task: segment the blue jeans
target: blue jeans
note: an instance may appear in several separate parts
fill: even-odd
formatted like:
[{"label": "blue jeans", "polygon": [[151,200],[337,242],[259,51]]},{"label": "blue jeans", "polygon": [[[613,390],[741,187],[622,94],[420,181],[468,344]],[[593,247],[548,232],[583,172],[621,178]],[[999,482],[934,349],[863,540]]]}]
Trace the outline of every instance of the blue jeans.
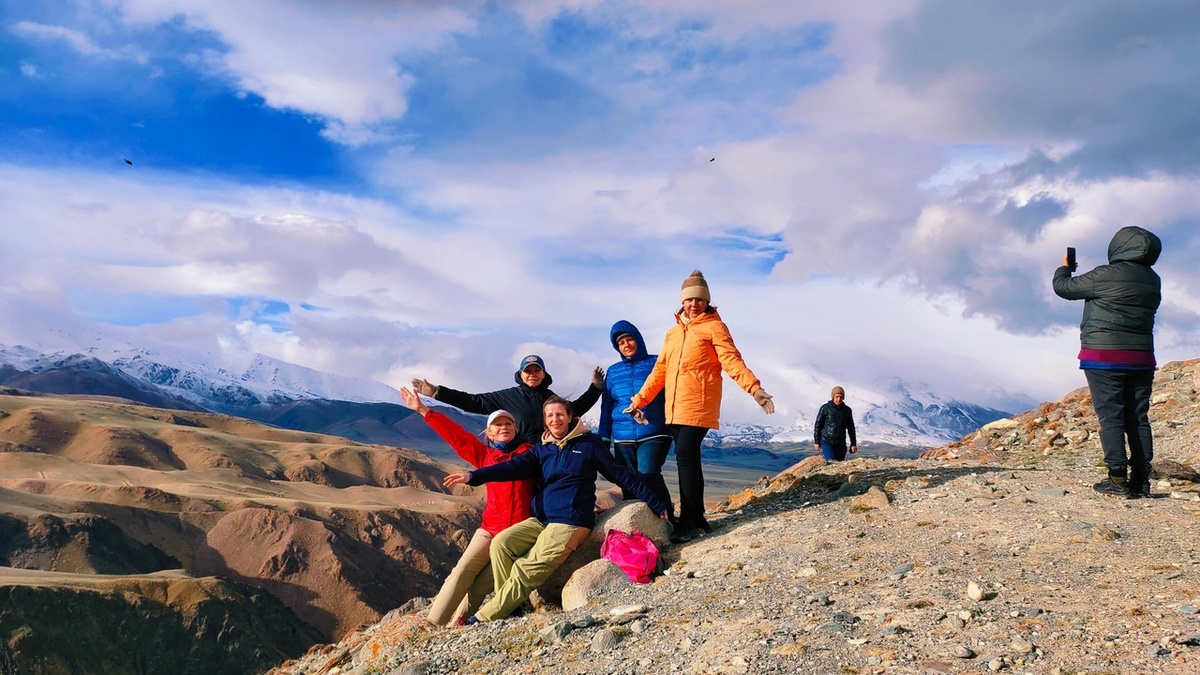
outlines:
[{"label": "blue jeans", "polygon": [[820,444],[822,455],[826,461],[843,461],[846,459],[847,449],[846,445],[835,446],[828,441],[822,440]]},{"label": "blue jeans", "polygon": [[[640,477],[663,502],[671,507],[671,512],[673,517],[673,503],[661,471],[671,448],[672,440],[670,436],[659,436],[631,442],[618,441],[614,442],[617,455],[631,471],[638,473]],[[633,495],[624,495],[628,499]]]},{"label": "blue jeans", "polygon": [[1109,475],[1128,476],[1138,482],[1148,480],[1153,456],[1153,443],[1148,414],[1154,370],[1089,370],[1084,370],[1100,427],[1100,441]]}]

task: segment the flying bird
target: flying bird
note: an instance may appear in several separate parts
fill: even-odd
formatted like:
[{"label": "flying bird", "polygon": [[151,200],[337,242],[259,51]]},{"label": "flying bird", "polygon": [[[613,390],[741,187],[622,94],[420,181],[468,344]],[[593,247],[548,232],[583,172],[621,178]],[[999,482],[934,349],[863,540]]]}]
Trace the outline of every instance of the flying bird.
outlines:
[{"label": "flying bird", "polygon": [[125,159],[124,158],[124,162],[128,165],[133,165],[133,163],[131,160]]},{"label": "flying bird", "polygon": [[711,162],[715,161],[715,157],[714,157],[710,159],[710,163]]}]

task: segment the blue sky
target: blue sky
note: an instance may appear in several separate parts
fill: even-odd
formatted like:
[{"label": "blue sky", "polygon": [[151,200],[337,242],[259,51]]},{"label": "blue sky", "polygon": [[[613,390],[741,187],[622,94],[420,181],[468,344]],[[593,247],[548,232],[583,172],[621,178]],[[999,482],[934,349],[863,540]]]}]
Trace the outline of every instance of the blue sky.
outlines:
[{"label": "blue sky", "polygon": [[[0,301],[0,343],[51,344],[53,336],[102,333],[147,346],[170,344],[227,358],[254,351],[327,371],[400,385],[418,375],[470,390],[505,387],[521,354],[542,351],[563,393],[581,389],[592,366],[614,361],[607,328],[618,319],[632,320],[654,344],[672,323],[681,279],[701,268],[750,366],[780,403],[779,423],[802,420],[837,382],[866,401],[891,377],[924,382],[949,395],[996,405],[1054,398],[1083,383],[1074,360],[1079,306],[1053,297],[1048,281],[1067,244],[1077,247],[1083,267],[1100,264],[1109,236],[1122,225],[1141,224],[1163,236],[1165,299],[1157,333],[1160,360],[1197,357],[1199,277],[1191,253],[1200,247],[1200,89],[1200,9],[1181,0],[1131,9],[1123,2],[873,2],[520,0],[510,3],[103,0],[30,4],[0,0]],[[762,421],[751,399],[733,394],[724,405],[730,420]]]}]

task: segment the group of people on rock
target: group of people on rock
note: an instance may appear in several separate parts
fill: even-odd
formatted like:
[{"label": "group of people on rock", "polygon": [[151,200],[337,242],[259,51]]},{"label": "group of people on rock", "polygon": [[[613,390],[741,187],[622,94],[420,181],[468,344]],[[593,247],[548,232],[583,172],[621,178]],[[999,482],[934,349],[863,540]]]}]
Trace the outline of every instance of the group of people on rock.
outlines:
[{"label": "group of people on rock", "polygon": [[[475,469],[446,476],[445,486],[489,484],[483,520],[431,607],[428,618],[436,623],[491,621],[508,616],[586,539],[595,521],[597,474],[620,487],[625,496],[643,500],[652,511],[671,523],[672,541],[687,541],[712,528],[705,518],[701,444],[709,429],[718,429],[723,372],[749,393],[768,415],[774,412],[774,403],[743,359],[711,299],[709,287],[701,272],[695,271],[681,284],[681,305],[657,355],[650,354],[638,328],[628,321],[618,321],[610,330],[610,341],[621,358],[606,371],[597,367],[588,390],[573,401],[558,396],[549,388],[553,381],[539,355],[528,355],[519,362],[514,387],[473,395],[418,378],[401,391],[405,401]],[[482,441],[422,402],[421,395],[472,413],[489,415]],[[677,459],[679,480],[679,513],[675,510],[661,470],[673,445]],[[594,434],[580,418],[598,400],[602,401],[599,427]]]},{"label": "group of people on rock", "polygon": [[[639,499],[672,525],[672,542],[688,541],[712,529],[705,517],[701,443],[709,430],[718,428],[724,372],[769,414],[775,412],[772,398],[747,366],[712,301],[706,279],[694,270],[681,285],[681,305],[657,355],[650,354],[638,328],[624,319],[611,326],[610,342],[621,358],[606,371],[597,367],[588,390],[572,401],[551,392],[552,379],[539,355],[524,356],[514,374],[515,387],[473,395],[418,378],[401,391],[404,399],[474,470],[447,475],[445,486],[489,484],[481,525],[430,607],[429,619],[439,625],[497,620],[508,616],[586,539],[595,523],[597,473],[621,488],[625,497]],[[1162,250],[1158,237],[1141,228],[1129,227],[1119,230],[1109,247],[1109,263],[1076,278],[1068,260],[1054,273],[1054,292],[1067,299],[1085,299],[1080,366],[1085,371],[1099,420],[1108,478],[1094,486],[1098,492],[1133,497],[1148,496],[1152,444],[1147,413],[1154,367],[1152,332],[1154,315],[1161,299],[1159,278],[1150,268]],[[815,416],[814,447],[828,461],[841,461],[858,450],[853,414],[839,385]],[[489,415],[483,441],[424,404],[418,394],[472,413]],[[679,486],[679,511],[677,515],[661,470],[673,445],[676,454]],[[593,433],[579,417],[601,400],[599,427]]]}]

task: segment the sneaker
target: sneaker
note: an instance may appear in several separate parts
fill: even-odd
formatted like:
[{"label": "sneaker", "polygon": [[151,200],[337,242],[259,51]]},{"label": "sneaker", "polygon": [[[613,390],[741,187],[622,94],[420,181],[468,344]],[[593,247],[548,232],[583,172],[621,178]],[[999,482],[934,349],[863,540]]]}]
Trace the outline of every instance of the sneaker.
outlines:
[{"label": "sneaker", "polygon": [[1129,485],[1129,491],[1127,497],[1128,499],[1151,498],[1151,488],[1149,480],[1142,480],[1144,481],[1131,482]]},{"label": "sneaker", "polygon": [[1105,495],[1124,497],[1128,497],[1130,493],[1129,487],[1126,482],[1116,483],[1109,477],[1100,482],[1094,484],[1093,489],[1098,493]]}]

